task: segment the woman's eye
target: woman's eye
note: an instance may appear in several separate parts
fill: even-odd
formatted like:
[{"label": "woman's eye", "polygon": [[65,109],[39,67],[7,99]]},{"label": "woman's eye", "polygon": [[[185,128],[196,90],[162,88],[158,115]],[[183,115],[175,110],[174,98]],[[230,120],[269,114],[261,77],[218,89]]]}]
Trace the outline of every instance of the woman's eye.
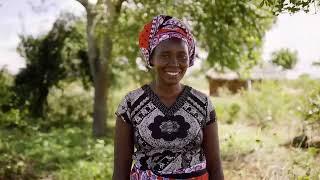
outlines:
[{"label": "woman's eye", "polygon": [[165,54],[161,55],[160,57],[164,59],[168,59],[169,57],[169,55]]},{"label": "woman's eye", "polygon": [[181,60],[187,60],[188,57],[185,55],[181,56],[179,56],[178,59]]}]

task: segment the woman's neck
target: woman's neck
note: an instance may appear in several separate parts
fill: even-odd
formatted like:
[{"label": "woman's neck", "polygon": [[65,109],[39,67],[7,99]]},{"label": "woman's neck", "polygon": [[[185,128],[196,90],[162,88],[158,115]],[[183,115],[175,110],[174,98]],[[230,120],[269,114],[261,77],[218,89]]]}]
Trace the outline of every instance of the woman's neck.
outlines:
[{"label": "woman's neck", "polygon": [[156,94],[161,97],[169,97],[176,96],[180,94],[184,87],[185,86],[180,83],[174,84],[164,84],[157,81],[153,81],[151,84],[151,86]]}]

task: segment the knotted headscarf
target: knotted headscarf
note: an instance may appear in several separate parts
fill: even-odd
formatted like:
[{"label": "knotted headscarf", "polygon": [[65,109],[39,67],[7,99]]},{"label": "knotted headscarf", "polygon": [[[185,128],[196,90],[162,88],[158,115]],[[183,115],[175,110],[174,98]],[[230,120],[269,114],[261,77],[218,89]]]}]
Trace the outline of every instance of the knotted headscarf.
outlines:
[{"label": "knotted headscarf", "polygon": [[145,24],[143,29],[139,35],[139,46],[141,51],[148,66],[151,66],[150,62],[151,60],[151,55],[153,51],[161,42],[170,38],[178,38],[182,40],[186,43],[188,47],[189,59],[189,66],[192,66],[194,64],[195,54],[195,42],[193,37],[190,31],[184,23],[178,19],[170,16],[162,15],[158,15],[153,18],[151,22]]}]

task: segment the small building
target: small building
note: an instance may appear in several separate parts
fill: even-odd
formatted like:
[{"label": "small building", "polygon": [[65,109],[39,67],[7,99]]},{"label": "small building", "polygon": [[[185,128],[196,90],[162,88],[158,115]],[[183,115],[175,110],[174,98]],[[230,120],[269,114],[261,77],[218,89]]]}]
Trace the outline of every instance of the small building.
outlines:
[{"label": "small building", "polygon": [[230,92],[235,93],[242,89],[251,89],[252,83],[263,80],[278,80],[285,79],[286,75],[286,72],[281,70],[280,68],[268,63],[265,63],[265,64],[252,68],[250,72],[249,71],[248,76],[241,76],[240,73],[234,71],[228,70],[227,70],[223,72],[219,72],[212,69],[208,70],[206,74],[209,84],[209,91],[210,95],[214,96],[218,96],[219,94],[218,90],[223,87],[227,88]]},{"label": "small building", "polygon": [[206,74],[209,84],[209,94],[213,96],[217,96],[219,95],[218,92],[219,88],[225,87],[233,93],[235,93],[242,88],[246,88],[247,86],[247,82],[245,79],[241,79],[239,74],[235,72],[230,71],[226,72],[218,72],[211,69]]}]

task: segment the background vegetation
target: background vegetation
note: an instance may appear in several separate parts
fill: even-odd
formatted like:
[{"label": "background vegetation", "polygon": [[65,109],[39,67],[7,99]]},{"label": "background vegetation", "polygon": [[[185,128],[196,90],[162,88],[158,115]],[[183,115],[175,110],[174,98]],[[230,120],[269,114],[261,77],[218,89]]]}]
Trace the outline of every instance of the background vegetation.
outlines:
[{"label": "background vegetation", "polygon": [[[40,36],[21,35],[21,41],[17,50],[26,61],[27,66],[16,75],[11,75],[4,68],[0,72],[0,179],[111,179],[113,168],[113,139],[115,118],[113,113],[122,97],[129,91],[139,87],[153,78],[143,65],[137,46],[137,35],[143,23],[148,21],[153,16],[160,13],[171,14],[190,22],[191,28],[196,29],[195,34],[200,50],[208,54],[200,69],[193,71],[184,78],[183,82],[206,93],[210,90],[204,73],[211,67],[220,72],[226,68],[241,72],[245,72],[261,61],[261,47],[264,34],[272,25],[276,18],[273,14],[307,8],[304,4],[295,2],[287,4],[281,1],[210,1],[204,0],[195,2],[191,1],[158,1],[154,3],[142,0],[122,1],[98,1],[94,5],[85,0],[78,0],[86,9],[87,17],[75,17],[69,13],[62,14],[48,33]],[[211,97],[217,112],[222,156],[226,179],[320,179],[320,82],[305,75],[295,80],[284,80],[278,81],[264,80],[254,83],[251,90],[244,89],[235,94],[222,87],[219,91],[220,97]],[[280,65],[295,64],[297,60],[290,60],[286,54],[275,56]],[[89,23],[96,20],[96,24]]]}]

